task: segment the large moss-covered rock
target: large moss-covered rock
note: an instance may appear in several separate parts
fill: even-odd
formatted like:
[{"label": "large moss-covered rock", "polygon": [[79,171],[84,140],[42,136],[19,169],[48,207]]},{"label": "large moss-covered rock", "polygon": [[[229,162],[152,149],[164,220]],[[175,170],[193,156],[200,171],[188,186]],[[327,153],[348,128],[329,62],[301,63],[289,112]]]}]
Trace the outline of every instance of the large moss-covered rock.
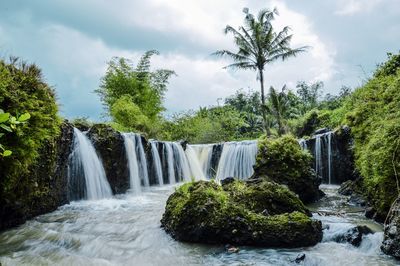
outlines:
[{"label": "large moss-covered rock", "polygon": [[61,134],[50,141],[46,141],[39,150],[39,156],[35,163],[30,166],[29,170],[29,174],[22,174],[19,178],[19,183],[11,184],[8,189],[13,188],[14,196],[12,197],[8,194],[0,192],[0,231],[20,224],[33,217],[42,214],[53,211],[58,207],[69,202],[68,193],[68,179],[67,175],[68,169],[68,157],[72,148],[73,136],[73,128],[69,123],[65,122],[61,125]]},{"label": "large moss-covered rock", "polygon": [[226,243],[242,245],[250,245],[268,247],[285,247],[289,248],[314,245],[322,239],[321,223],[308,217],[309,212],[298,198],[286,188],[278,184],[266,181],[249,184],[238,180],[222,186],[214,182],[199,181],[185,184],[176,190],[169,198],[167,202],[165,212],[161,221],[163,227],[174,239],[182,241],[204,243]]},{"label": "large moss-covered rock", "polygon": [[127,166],[127,160],[123,137],[120,132],[114,130],[111,126],[104,124],[95,124],[88,130],[88,136],[92,142],[100,156],[105,170],[108,181],[114,194],[125,193],[130,188],[129,179],[129,170]]},{"label": "large moss-covered rock", "polygon": [[324,194],[318,189],[321,181],[316,175],[312,167],[312,156],[306,151],[301,150],[297,140],[293,136],[287,135],[276,139],[265,138],[259,141],[259,150],[257,156],[254,175],[250,178],[255,179],[264,179],[271,180],[280,184],[286,185],[299,196],[302,201],[306,203],[312,202],[318,200]]},{"label": "large moss-covered rock", "polygon": [[382,244],[381,249],[384,253],[395,257],[400,260],[400,198],[397,199],[390,209],[388,219],[384,228],[384,239]]}]

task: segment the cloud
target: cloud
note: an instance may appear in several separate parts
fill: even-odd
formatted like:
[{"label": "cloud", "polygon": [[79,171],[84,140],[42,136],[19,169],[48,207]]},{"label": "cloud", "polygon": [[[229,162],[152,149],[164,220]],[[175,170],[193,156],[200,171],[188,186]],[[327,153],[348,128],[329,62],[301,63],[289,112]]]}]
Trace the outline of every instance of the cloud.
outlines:
[{"label": "cloud", "polygon": [[359,13],[367,13],[371,11],[377,7],[377,6],[383,2],[383,0],[367,0],[369,1],[361,0],[340,0],[338,4],[340,9],[336,10],[335,14],[340,15],[353,15]]}]

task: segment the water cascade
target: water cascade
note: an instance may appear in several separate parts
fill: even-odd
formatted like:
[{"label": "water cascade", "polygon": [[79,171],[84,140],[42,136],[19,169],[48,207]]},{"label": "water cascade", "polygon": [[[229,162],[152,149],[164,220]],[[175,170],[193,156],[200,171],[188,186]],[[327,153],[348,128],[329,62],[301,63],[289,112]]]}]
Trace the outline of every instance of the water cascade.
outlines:
[{"label": "water cascade", "polygon": [[130,187],[132,191],[136,194],[141,193],[141,187],[142,181],[144,186],[149,186],[149,182],[147,166],[147,161],[141,139],[140,135],[132,133],[125,133],[123,134],[125,149],[128,161],[128,165],[130,180]]},{"label": "water cascade", "polygon": [[156,177],[159,185],[163,185],[164,184],[163,179],[163,173],[162,169],[161,160],[158,151],[157,142],[151,140],[150,142],[149,142],[151,146],[151,150],[153,162],[153,166],[155,174]]},{"label": "water cascade", "polygon": [[254,173],[253,166],[255,163],[257,152],[257,141],[243,141],[239,142],[230,142],[224,143],[222,152],[217,171],[216,177],[219,181],[227,177],[236,177],[241,179],[245,179],[249,177]]},{"label": "water cascade", "polygon": [[191,177],[194,177],[195,179],[206,180],[207,172],[202,166],[201,162],[200,162],[197,154],[196,153],[196,152],[191,146],[187,145],[186,150],[185,152],[188,159],[189,165],[191,172]]},{"label": "water cascade", "polygon": [[[94,147],[86,135],[76,128],[74,128],[74,139],[73,150],[70,156],[70,163],[68,169],[69,188],[72,188],[70,194],[70,198],[74,200],[85,198],[91,200],[93,200],[111,197],[112,193],[110,186],[107,180],[105,172],[102,163],[97,154]],[[82,188],[83,181],[86,185]],[[78,183],[78,189],[74,188]]]},{"label": "water cascade", "polygon": [[198,160],[201,168],[203,172],[208,179],[212,178],[212,166],[211,166],[214,147],[214,144],[201,144],[199,145],[187,145],[187,150],[190,149],[194,152],[197,157]]}]

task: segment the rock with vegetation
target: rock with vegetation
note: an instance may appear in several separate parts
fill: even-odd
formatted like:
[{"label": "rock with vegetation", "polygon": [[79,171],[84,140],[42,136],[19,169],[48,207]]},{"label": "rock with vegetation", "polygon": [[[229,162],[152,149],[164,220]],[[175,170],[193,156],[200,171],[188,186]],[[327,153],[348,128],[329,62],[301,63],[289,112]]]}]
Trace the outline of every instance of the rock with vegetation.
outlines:
[{"label": "rock with vegetation", "polygon": [[323,194],[319,189],[321,181],[316,175],[314,170],[312,168],[312,156],[306,151],[301,150],[297,140],[292,135],[286,135],[276,139],[264,138],[259,141],[259,150],[257,156],[255,168],[255,172],[251,179],[267,179],[288,186],[289,189],[296,193],[303,202],[308,203],[320,199]]},{"label": "rock with vegetation", "polygon": [[88,135],[96,149],[102,161],[109,183],[114,194],[118,194],[125,193],[130,188],[129,177],[129,170],[127,166],[127,160],[123,137],[120,132],[114,130],[111,126],[104,124],[95,124],[88,130]]},{"label": "rock with vegetation", "polygon": [[385,223],[384,232],[384,239],[382,244],[381,249],[384,253],[395,257],[400,260],[400,198],[397,199],[392,206],[390,210],[389,214]]},{"label": "rock with vegetation", "polygon": [[9,156],[0,158],[0,230],[17,225],[34,216],[55,210],[59,206],[68,202],[67,187],[67,170],[68,156],[72,141],[72,127],[67,123],[62,123],[57,114],[58,109],[54,91],[43,80],[40,69],[36,66],[24,63],[13,58],[10,62],[0,61],[0,109],[5,110],[17,118],[19,114],[30,113],[30,118],[25,123],[17,125],[11,134],[7,134],[2,137],[1,143],[13,153]]},{"label": "rock with vegetation", "polygon": [[313,220],[309,217],[309,212],[295,194],[282,185],[264,180],[257,182],[247,182],[235,180],[222,186],[212,181],[208,182],[202,181],[187,183],[178,188],[169,198],[167,202],[165,212],[161,221],[162,226],[174,239],[187,242],[207,243],[212,244],[218,243],[223,244],[250,245],[268,247],[281,247],[290,248],[316,245],[322,238],[322,229],[321,222]]}]

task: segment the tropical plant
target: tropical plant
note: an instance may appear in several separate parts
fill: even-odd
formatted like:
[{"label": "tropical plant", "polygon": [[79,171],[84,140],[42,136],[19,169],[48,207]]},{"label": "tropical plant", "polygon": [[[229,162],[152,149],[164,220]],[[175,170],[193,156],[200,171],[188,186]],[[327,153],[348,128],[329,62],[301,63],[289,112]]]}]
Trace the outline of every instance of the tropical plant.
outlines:
[{"label": "tropical plant", "polygon": [[281,92],[276,91],[271,85],[269,95],[269,101],[267,105],[266,106],[267,111],[274,117],[276,122],[278,126],[278,135],[280,136],[285,133],[286,133],[286,120],[289,116],[290,106],[289,99],[286,93],[285,94],[286,89],[286,85],[282,88]]},{"label": "tropical plant", "polygon": [[[1,138],[5,135],[4,131],[5,132],[10,133],[14,131],[12,130],[15,130],[17,125],[24,123],[31,118],[29,113],[25,113],[17,117],[10,115],[10,113],[5,113],[4,110],[0,109],[0,127],[4,132],[1,132],[0,133],[0,138]],[[0,157],[6,157],[11,155],[13,151],[6,149],[0,142]]]},{"label": "tropical plant", "polygon": [[233,34],[235,44],[239,50],[236,53],[228,50],[220,50],[214,53],[214,55],[221,56],[227,56],[234,60],[234,63],[225,67],[230,68],[257,71],[260,84],[261,91],[262,113],[264,125],[267,135],[270,135],[270,130],[268,124],[267,117],[266,102],[264,90],[264,72],[266,65],[270,64],[280,59],[285,60],[298,54],[305,51],[307,47],[302,47],[294,49],[290,48],[290,43],[293,35],[289,34],[290,30],[288,26],[284,27],[279,33],[276,33],[273,27],[272,22],[278,13],[276,8],[272,11],[263,8],[259,13],[257,17],[250,13],[248,8],[244,8],[245,17],[244,21],[244,25],[237,30],[231,26],[226,26],[225,30],[225,34]]}]

